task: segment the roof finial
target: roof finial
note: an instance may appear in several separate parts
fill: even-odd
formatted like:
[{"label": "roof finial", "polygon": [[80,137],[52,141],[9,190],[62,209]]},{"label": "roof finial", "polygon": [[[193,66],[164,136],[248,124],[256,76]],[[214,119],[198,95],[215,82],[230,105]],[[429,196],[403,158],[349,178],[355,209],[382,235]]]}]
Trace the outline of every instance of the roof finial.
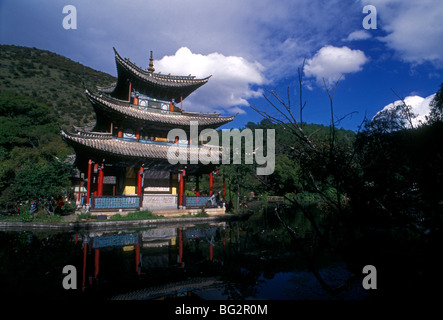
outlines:
[{"label": "roof finial", "polygon": [[150,61],[148,71],[150,72],[154,72],[155,70],[153,64],[153,51],[150,51]]}]

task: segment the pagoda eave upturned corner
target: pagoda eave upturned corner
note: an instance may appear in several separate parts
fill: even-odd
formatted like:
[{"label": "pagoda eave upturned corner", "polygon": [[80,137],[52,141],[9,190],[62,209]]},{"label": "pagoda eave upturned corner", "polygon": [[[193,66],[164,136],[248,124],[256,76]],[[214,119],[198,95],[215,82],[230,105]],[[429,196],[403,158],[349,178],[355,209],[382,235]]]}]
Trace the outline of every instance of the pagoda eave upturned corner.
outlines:
[{"label": "pagoda eave upturned corner", "polygon": [[114,49],[118,80],[113,90],[110,94],[114,97],[123,100],[128,98],[128,91],[134,90],[141,94],[157,99],[168,101],[180,102],[201,86],[207,83],[211,76],[202,79],[198,79],[194,76],[183,76],[167,75],[153,72],[154,68],[151,61],[149,68],[145,70],[136,65],[126,58],[121,57],[115,48]]}]

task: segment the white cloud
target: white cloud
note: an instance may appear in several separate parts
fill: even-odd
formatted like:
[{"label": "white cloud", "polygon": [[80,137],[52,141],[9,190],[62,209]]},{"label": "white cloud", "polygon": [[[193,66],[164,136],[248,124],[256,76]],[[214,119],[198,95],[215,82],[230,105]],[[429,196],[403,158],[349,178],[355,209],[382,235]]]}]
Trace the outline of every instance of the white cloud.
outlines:
[{"label": "white cloud", "polygon": [[[430,109],[430,104],[436,94],[433,94],[425,98],[415,95],[411,96],[407,96],[407,97],[403,99],[406,105],[411,107],[411,111],[414,116],[411,120],[413,126],[417,126],[426,122],[426,116],[429,115]],[[397,106],[402,104],[401,99],[387,105],[380,111],[373,117],[375,117],[381,112],[391,110]],[[408,126],[410,124],[405,124]]]},{"label": "white cloud", "polygon": [[388,33],[385,37],[378,38],[385,43],[388,47],[394,50],[404,61],[416,63],[422,63],[428,61],[432,62],[439,66],[443,65],[443,47],[442,43],[443,35],[443,24],[441,23],[443,14],[443,2],[439,0],[406,1],[400,0],[362,0],[363,4],[369,4],[374,5],[377,9],[378,26]]},{"label": "white cloud", "polygon": [[372,37],[370,33],[368,31],[364,30],[358,30],[349,34],[348,37],[343,41],[351,41],[366,40]]},{"label": "white cloud", "polygon": [[207,55],[192,53],[190,49],[186,47],[181,47],[173,56],[166,56],[159,60],[154,61],[154,66],[157,72],[162,72],[163,74],[184,75],[192,74],[198,78],[203,78],[212,75],[207,84],[201,87],[187,98],[184,103],[184,108],[189,111],[209,112],[226,110],[229,113],[236,112],[245,113],[240,107],[249,105],[247,99],[261,95],[260,91],[252,88],[255,85],[262,85],[266,80],[263,74],[264,69],[262,65],[257,62],[251,62],[241,57],[235,56],[225,56],[219,53],[211,53]]},{"label": "white cloud", "polygon": [[362,70],[362,66],[369,60],[361,50],[353,50],[345,46],[343,47],[325,46],[316,53],[312,59],[307,60],[305,68],[305,73],[307,77],[315,77],[318,83],[322,83],[323,79],[329,84],[330,84],[338,80],[339,78],[344,79],[344,75]]}]

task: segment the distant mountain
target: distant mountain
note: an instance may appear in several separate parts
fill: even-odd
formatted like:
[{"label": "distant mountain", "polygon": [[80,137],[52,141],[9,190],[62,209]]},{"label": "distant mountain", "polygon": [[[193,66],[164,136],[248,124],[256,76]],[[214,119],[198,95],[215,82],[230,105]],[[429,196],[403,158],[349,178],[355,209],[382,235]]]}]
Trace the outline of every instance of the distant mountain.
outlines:
[{"label": "distant mountain", "polygon": [[89,88],[93,89],[97,86],[106,86],[116,81],[115,77],[82,65],[67,58],[49,51],[32,48],[7,45],[0,45],[0,91],[10,91],[29,96],[54,108],[61,124],[67,126],[83,126],[95,123],[95,114],[91,104],[87,99],[84,93],[83,83]]}]

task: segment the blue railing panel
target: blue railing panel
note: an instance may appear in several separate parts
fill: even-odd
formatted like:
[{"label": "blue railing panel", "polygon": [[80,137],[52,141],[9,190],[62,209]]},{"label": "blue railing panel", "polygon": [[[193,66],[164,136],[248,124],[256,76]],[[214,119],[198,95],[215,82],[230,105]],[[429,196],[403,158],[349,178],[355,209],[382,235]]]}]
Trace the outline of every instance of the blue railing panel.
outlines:
[{"label": "blue railing panel", "polygon": [[97,209],[120,208],[136,208],[140,207],[140,198],[138,197],[127,197],[121,196],[123,197],[98,197],[94,198],[94,208]]},{"label": "blue railing panel", "polygon": [[93,239],[93,248],[101,248],[113,246],[122,246],[131,245],[139,243],[139,235],[137,234],[121,234],[119,235],[111,235],[107,236],[95,237]]},{"label": "blue railing panel", "polygon": [[205,206],[209,200],[213,197],[209,196],[185,196],[185,205],[188,206]]}]

